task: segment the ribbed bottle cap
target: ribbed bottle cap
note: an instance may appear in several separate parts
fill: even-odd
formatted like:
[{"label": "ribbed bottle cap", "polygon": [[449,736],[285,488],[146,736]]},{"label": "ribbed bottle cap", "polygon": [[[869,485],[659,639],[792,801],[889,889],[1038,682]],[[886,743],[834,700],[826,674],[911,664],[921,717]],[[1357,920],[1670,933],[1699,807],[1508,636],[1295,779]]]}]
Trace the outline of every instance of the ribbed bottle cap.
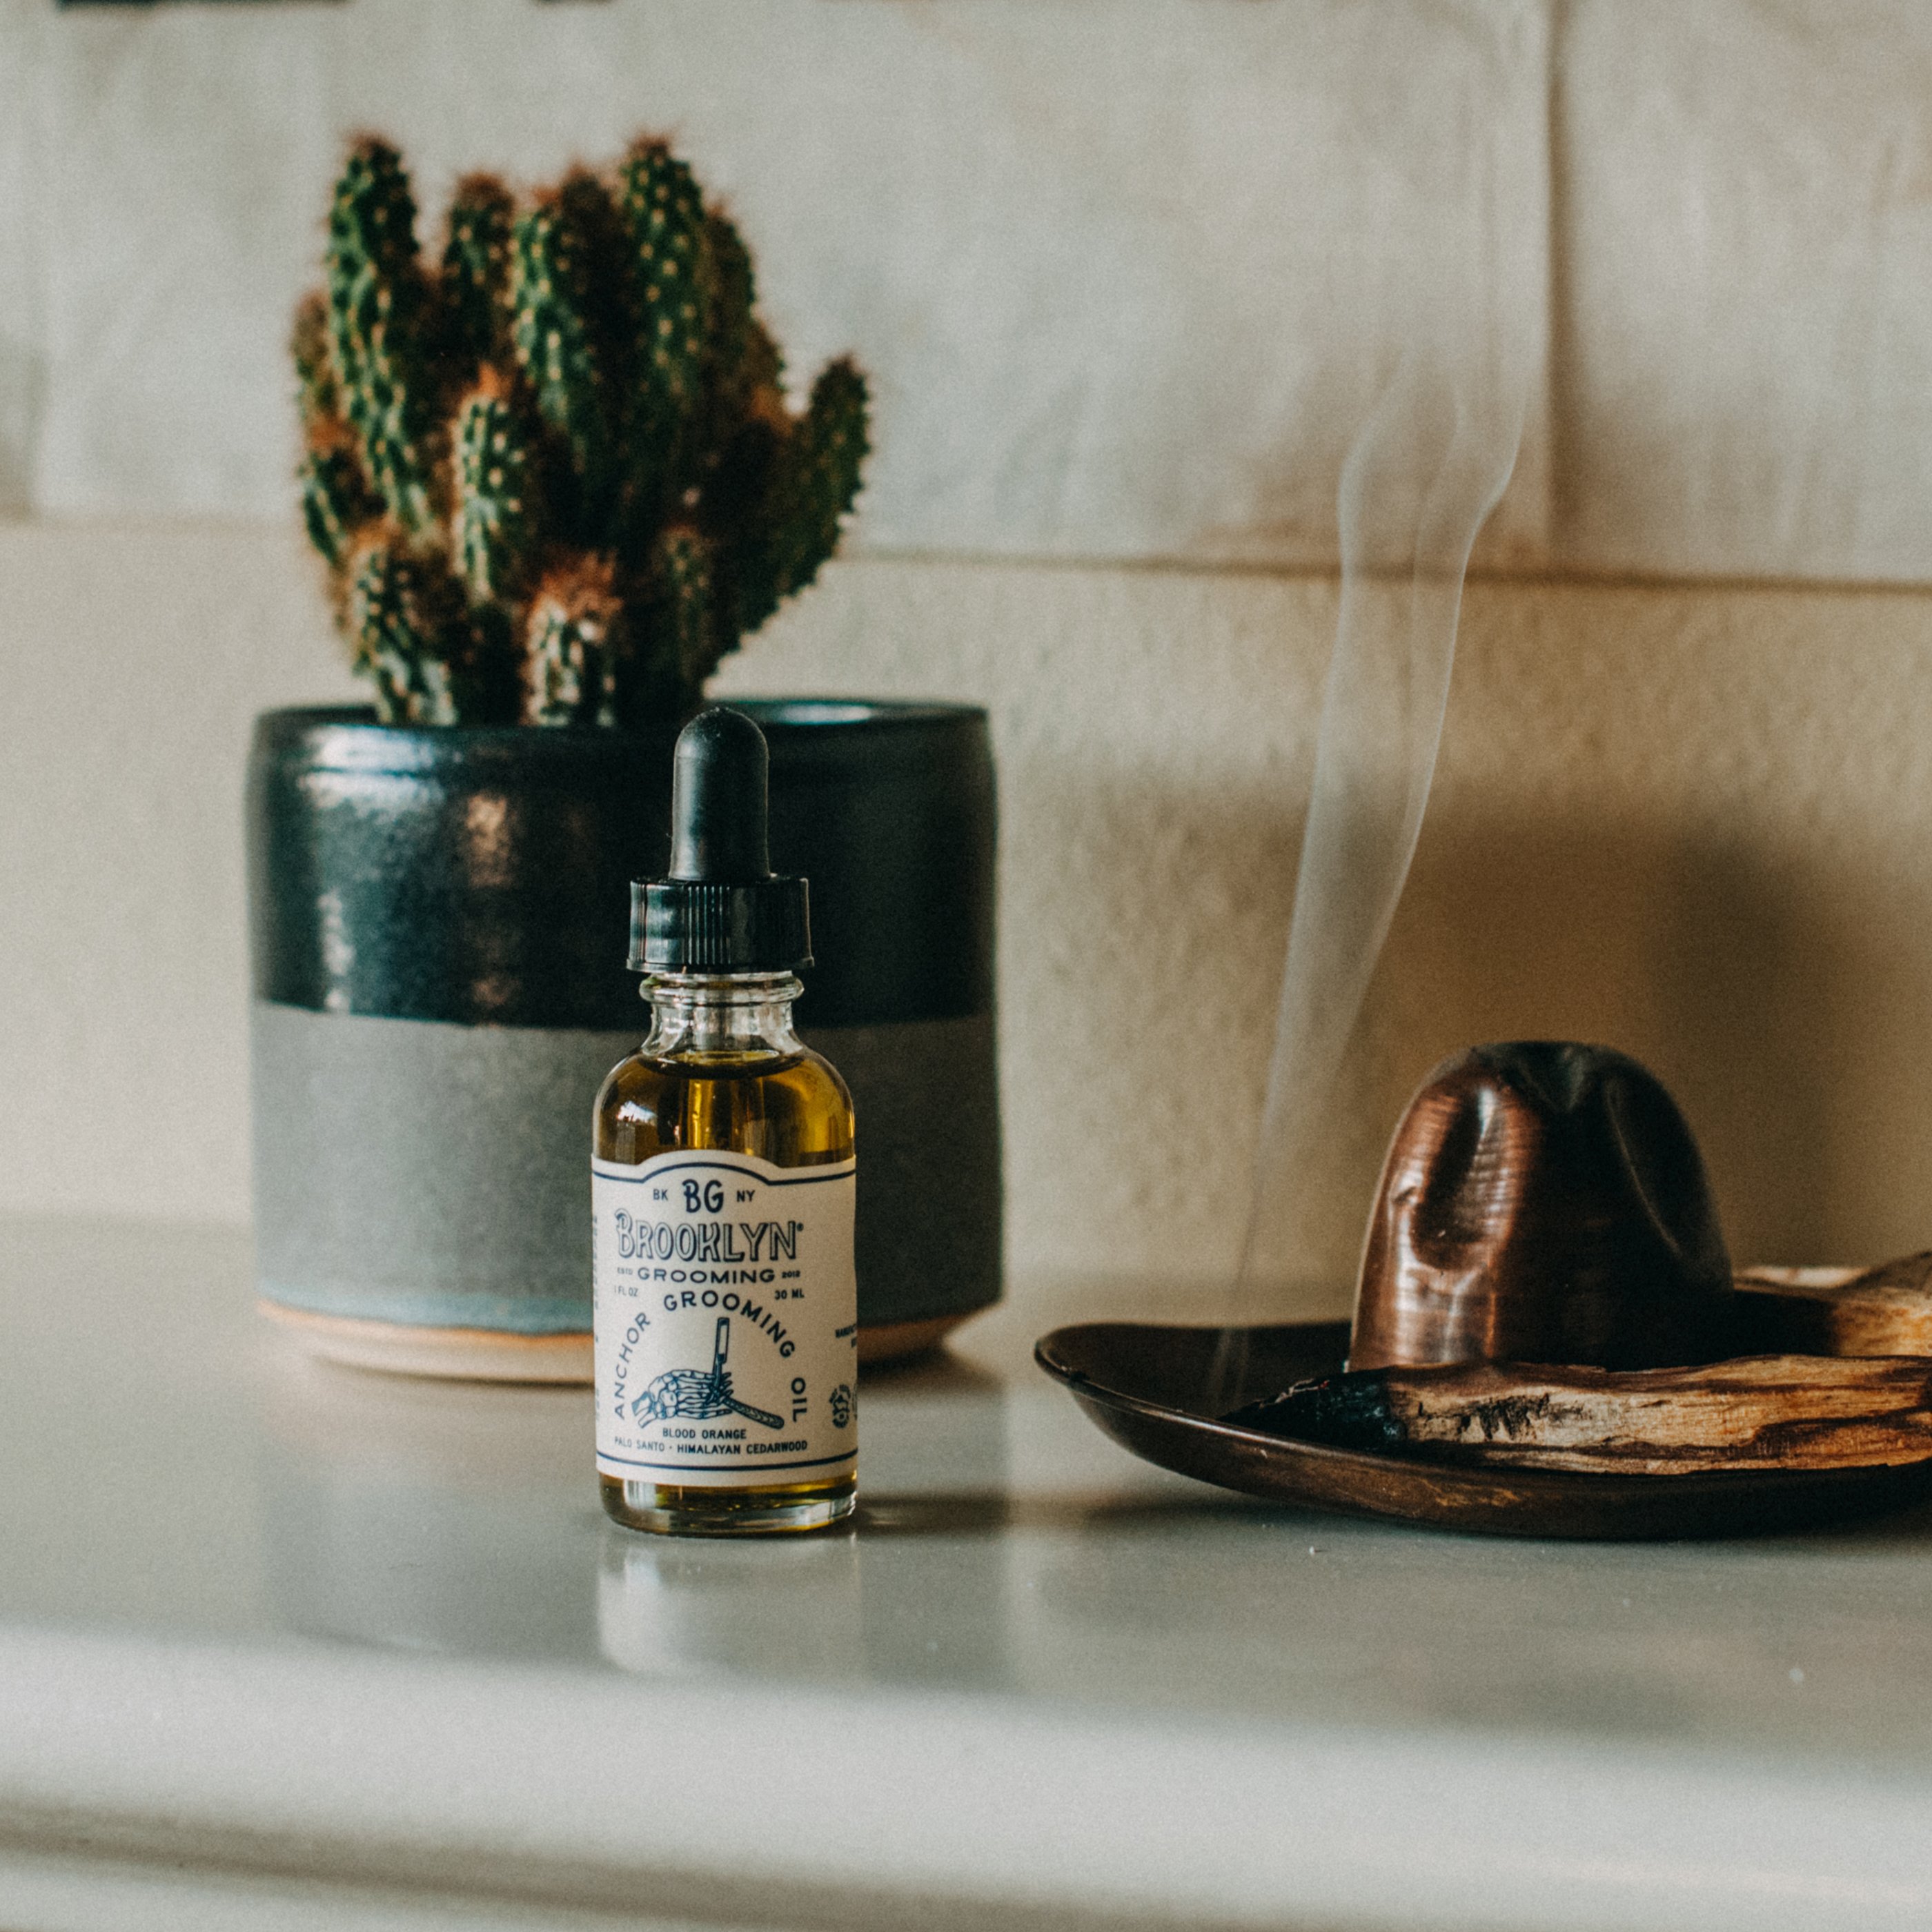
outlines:
[{"label": "ribbed bottle cap", "polygon": [[770,868],[767,838],[769,753],[763,734],[751,718],[722,705],[699,713],[679,735],[674,758],[671,869],[663,880],[633,881],[629,965],[634,970],[682,972],[786,971],[812,964],[807,880],[774,877]]}]

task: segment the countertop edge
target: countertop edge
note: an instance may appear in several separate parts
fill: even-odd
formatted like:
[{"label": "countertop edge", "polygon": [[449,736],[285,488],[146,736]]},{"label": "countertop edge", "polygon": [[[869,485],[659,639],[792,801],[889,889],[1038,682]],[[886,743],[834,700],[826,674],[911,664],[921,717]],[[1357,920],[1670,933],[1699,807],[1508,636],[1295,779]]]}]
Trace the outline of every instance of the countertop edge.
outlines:
[{"label": "countertop edge", "polygon": [[1772,1765],[1694,1752],[1540,1738],[1280,1726],[980,1694],[692,1683],[324,1646],[254,1647],[14,1628],[0,1630],[0,1904],[8,1858],[128,1865],[160,1858],[176,1875],[268,1874],[325,1886],[393,1883],[421,1896],[731,1918],[769,1924],[855,1924],[919,1910],[923,1923],[1082,1924],[1141,1918],[1228,1925],[1580,1928],[1876,1928],[1932,1925],[1932,1780],[1822,1760]]}]

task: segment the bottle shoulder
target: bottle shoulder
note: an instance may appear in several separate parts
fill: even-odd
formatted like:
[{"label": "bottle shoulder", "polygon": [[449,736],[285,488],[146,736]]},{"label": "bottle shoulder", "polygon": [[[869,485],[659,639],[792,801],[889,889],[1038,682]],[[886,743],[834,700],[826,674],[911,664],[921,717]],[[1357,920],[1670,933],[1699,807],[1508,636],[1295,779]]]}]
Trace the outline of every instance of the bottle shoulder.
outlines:
[{"label": "bottle shoulder", "polygon": [[805,1047],[800,1057],[802,1064],[808,1066],[817,1077],[818,1082],[841,1102],[849,1114],[854,1109],[853,1096],[843,1076],[830,1060],[812,1048]]}]

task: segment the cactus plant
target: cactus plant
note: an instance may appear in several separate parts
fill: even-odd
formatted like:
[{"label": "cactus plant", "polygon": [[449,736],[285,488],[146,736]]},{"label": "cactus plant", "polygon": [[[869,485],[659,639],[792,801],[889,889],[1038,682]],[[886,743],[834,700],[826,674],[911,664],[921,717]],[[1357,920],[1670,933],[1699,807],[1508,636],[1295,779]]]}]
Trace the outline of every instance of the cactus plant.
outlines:
[{"label": "cactus plant", "polygon": [[814,576],[836,548],[868,451],[867,384],[849,358],[820,372],[802,413],[787,403],[780,351],[758,316],[752,259],[737,230],[663,140],[640,138],[608,177],[580,169],[522,206],[491,176],[466,176],[452,196],[440,262],[426,266],[416,242],[416,204],[400,154],[386,141],[366,136],[352,143],[328,216],[325,290],[304,298],[291,336],[305,451],[299,476],[304,526],[329,574],[337,618],[386,722],[610,726],[672,721],[696,706],[717,663]]}]

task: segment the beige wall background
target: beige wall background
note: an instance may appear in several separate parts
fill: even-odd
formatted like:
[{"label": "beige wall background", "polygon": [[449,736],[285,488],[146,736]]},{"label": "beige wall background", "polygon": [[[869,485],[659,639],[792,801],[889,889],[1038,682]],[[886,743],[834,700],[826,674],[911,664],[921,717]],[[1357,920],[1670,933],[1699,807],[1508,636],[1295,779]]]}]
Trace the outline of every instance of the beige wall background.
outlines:
[{"label": "beige wall background", "polygon": [[[1702,1139],[1738,1253],[1798,1262],[1876,1258],[1932,1240],[1932,596],[1895,590],[1480,580],[1470,585],[1438,789],[1336,1112],[1333,1159],[1304,1200],[1305,1307],[1343,1306],[1382,1147],[1408,1091],[1444,1052],[1479,1039],[1555,1034],[1611,1041],[1650,1063],[1678,1094]],[[726,689],[954,696],[990,706],[1002,785],[1001,1024],[1013,1262],[1020,1270],[1180,1277],[1213,1291],[1234,1266],[1337,586],[1325,576],[870,559],[842,564],[729,668]],[[240,778],[250,717],[265,704],[350,693],[294,532],[277,528],[40,524],[0,529],[0,640],[9,668],[9,744],[0,770],[0,874],[7,881],[7,942],[0,950],[0,1209],[242,1220],[248,1212]]]},{"label": "beige wall background", "polygon": [[1329,1137],[1300,1204],[1304,1308],[1343,1306],[1382,1147],[1408,1093],[1441,1054],[1478,1039],[1553,1034],[1607,1040],[1646,1059],[1678,1093],[1700,1136],[1741,1258],[1857,1261],[1932,1240],[1932,16],[1904,1],[1423,0],[775,0],[750,16],[706,0],[356,0],[331,8],[94,10],[0,1],[0,1210],[242,1221],[248,1206],[240,785],[250,718],[264,706],[352,695],[293,521],[283,321],[312,263],[339,131],[371,119],[404,136],[431,202],[458,167],[496,159],[528,176],[648,124],[674,127],[758,244],[769,304],[802,364],[853,344],[880,377],[881,449],[850,556],[727,668],[720,690],[946,695],[990,706],[1003,788],[1002,1048],[1015,1268],[1226,1284],[1238,1245],[1337,588],[1332,574],[1334,470],[1399,342],[1415,264],[1474,250],[1537,372],[1522,460],[1469,589],[1438,787]]}]

